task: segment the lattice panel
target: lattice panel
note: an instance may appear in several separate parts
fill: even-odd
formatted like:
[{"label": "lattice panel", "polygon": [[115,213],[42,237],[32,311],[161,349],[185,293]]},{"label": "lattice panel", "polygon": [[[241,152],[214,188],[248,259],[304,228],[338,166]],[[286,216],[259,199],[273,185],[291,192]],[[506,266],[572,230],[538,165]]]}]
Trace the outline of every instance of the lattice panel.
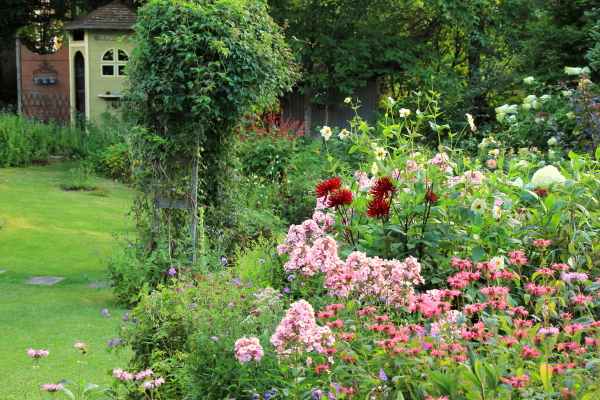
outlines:
[{"label": "lattice panel", "polygon": [[22,112],[24,116],[31,118],[40,117],[45,120],[52,120],[66,122],[70,120],[71,118],[69,97],[67,95],[55,94],[24,93],[22,100]]}]

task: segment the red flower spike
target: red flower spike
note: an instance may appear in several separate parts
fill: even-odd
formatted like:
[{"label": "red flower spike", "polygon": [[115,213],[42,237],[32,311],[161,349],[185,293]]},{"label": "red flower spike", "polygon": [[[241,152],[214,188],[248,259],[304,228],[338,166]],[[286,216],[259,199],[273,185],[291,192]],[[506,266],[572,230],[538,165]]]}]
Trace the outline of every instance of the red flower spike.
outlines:
[{"label": "red flower spike", "polygon": [[541,188],[540,188],[533,191],[537,194],[539,195],[537,196],[543,197],[547,196],[549,192],[548,190]]},{"label": "red flower spike", "polygon": [[434,203],[432,202],[435,202],[439,200],[439,199],[432,190],[428,190],[425,197],[426,201]]},{"label": "red flower spike", "polygon": [[379,218],[383,219],[390,215],[390,206],[389,202],[382,198],[375,198],[369,202],[367,211],[366,212],[367,215],[372,218]]},{"label": "red flower spike", "polygon": [[375,198],[380,199],[385,199],[390,197],[397,192],[396,187],[390,180],[390,178],[386,176],[378,179],[374,186],[371,188],[370,192]]},{"label": "red flower spike", "polygon": [[316,188],[316,197],[319,198],[326,197],[331,193],[341,188],[342,182],[340,177],[335,177],[327,180],[318,184]]},{"label": "red flower spike", "polygon": [[331,193],[328,200],[327,204],[329,208],[338,208],[341,206],[348,206],[354,201],[352,193],[346,189]]}]

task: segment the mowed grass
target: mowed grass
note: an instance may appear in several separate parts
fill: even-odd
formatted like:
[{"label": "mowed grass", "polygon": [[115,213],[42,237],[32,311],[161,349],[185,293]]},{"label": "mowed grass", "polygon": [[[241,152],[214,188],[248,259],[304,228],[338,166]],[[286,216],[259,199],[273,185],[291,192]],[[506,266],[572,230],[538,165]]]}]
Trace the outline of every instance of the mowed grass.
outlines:
[{"label": "mowed grass", "polygon": [[[117,366],[125,366],[125,362],[106,352],[108,339],[115,339],[115,327],[124,311],[116,306],[115,300],[108,289],[99,290],[85,287],[89,282],[104,280],[103,257],[120,252],[134,233],[133,223],[125,216],[131,207],[132,191],[124,186],[101,178],[94,179],[97,186],[106,190],[106,197],[74,192],[65,192],[59,187],[71,179],[69,169],[78,167],[76,163],[64,162],[42,167],[14,168],[0,169],[0,217],[3,221],[3,227],[0,231],[0,270],[7,270],[0,278],[0,399],[28,399],[39,398],[32,361],[26,354],[27,348],[48,349],[52,352],[47,358],[41,360],[39,372],[41,383],[54,383],[65,378],[74,381],[77,377],[79,353],[72,345],[78,340],[90,345],[90,352],[83,357],[83,376],[86,381],[106,385],[112,380],[105,372]],[[26,281],[35,276],[60,276],[66,279],[50,286],[26,285]],[[107,319],[100,313],[106,307],[114,317]],[[119,235],[116,241],[112,234]]]}]

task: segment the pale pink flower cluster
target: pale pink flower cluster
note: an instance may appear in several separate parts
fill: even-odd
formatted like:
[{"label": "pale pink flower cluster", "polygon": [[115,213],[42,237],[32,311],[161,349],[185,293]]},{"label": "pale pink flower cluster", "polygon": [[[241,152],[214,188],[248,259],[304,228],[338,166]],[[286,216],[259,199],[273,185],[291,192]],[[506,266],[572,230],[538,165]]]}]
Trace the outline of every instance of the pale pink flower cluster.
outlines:
[{"label": "pale pink flower cluster", "polygon": [[359,293],[361,297],[367,296],[378,297],[395,307],[405,306],[407,300],[413,293],[413,285],[424,282],[420,272],[421,266],[414,257],[409,257],[403,262],[394,259],[390,260],[385,260],[378,257],[368,257],[363,252],[352,252],[344,262],[338,259],[326,273],[325,288],[331,289],[330,294],[344,297],[348,297],[353,292]]},{"label": "pale pink flower cluster", "polygon": [[273,345],[277,347],[277,354],[282,355],[295,353],[302,354],[305,350],[306,352],[315,351],[322,352],[325,348],[334,346],[335,339],[329,327],[325,326],[318,326],[316,322],[314,309],[305,299],[291,304],[290,309],[286,310],[286,315],[276,329],[270,340]]},{"label": "pale pink flower cluster", "polygon": [[145,370],[138,373],[135,377],[136,380],[142,380],[146,378],[147,377],[149,377],[155,373],[152,371],[153,370],[149,368]]},{"label": "pale pink flower cluster", "polygon": [[327,208],[326,197],[316,198],[316,204],[312,219],[320,228],[324,231],[330,230],[334,225],[334,219],[335,215],[331,213],[322,211]]},{"label": "pale pink flower cluster", "polygon": [[246,337],[242,337],[236,341],[234,346],[236,359],[242,364],[253,360],[259,362],[264,355],[264,351],[260,343],[258,338],[252,337],[248,338]]},{"label": "pale pink flower cluster", "polygon": [[160,386],[165,383],[165,381],[163,377],[160,377],[154,380],[145,381],[142,385],[143,388],[146,389],[152,389],[157,387]]},{"label": "pale pink flower cluster", "polygon": [[65,387],[61,384],[44,384],[42,387],[43,390],[49,392],[53,393],[63,389]]},{"label": "pale pink flower cluster", "polygon": [[27,354],[31,357],[35,358],[39,358],[48,356],[50,352],[47,350],[35,350],[31,348],[30,347],[27,351]]},{"label": "pale pink flower cluster", "polygon": [[297,272],[305,276],[312,276],[319,271],[325,273],[332,268],[340,261],[337,253],[338,249],[337,242],[331,237],[321,237],[316,239],[312,247],[305,245],[298,245],[291,251],[289,260],[284,266],[285,270],[289,272]]},{"label": "pale pink flower cluster", "polygon": [[565,282],[570,282],[574,280],[584,282],[588,281],[588,274],[584,273],[573,272],[569,273],[565,273],[563,272],[562,276],[562,280],[567,281]]},{"label": "pale pink flower cluster", "polygon": [[284,254],[290,252],[297,246],[304,245],[311,246],[315,240],[323,235],[323,231],[314,220],[306,220],[300,225],[291,225],[283,244],[278,246],[278,250],[279,254]]},{"label": "pale pink flower cluster", "polygon": [[452,169],[449,164],[450,160],[448,154],[445,152],[441,153],[437,153],[434,158],[428,161],[430,163],[437,166],[443,171],[452,172]]},{"label": "pale pink flower cluster", "polygon": [[369,178],[367,173],[366,172],[356,171],[354,175],[355,175],[355,178],[358,185],[358,190],[361,191],[371,187],[374,185],[377,179],[376,177]]},{"label": "pale pink flower cluster", "polygon": [[410,176],[414,173],[418,171],[426,171],[418,162],[413,159],[417,157],[422,154],[418,152],[412,152],[409,156],[406,162],[406,169],[403,170],[395,169],[391,172],[390,177],[395,180],[402,181],[406,180],[410,181],[414,181],[414,176]]},{"label": "pale pink flower cluster", "polygon": [[129,372],[123,370],[119,368],[116,368],[112,370],[114,375],[117,379],[125,381],[134,379],[133,378],[133,375]]},{"label": "pale pink flower cluster", "polygon": [[461,176],[456,176],[452,177],[449,181],[445,181],[448,186],[453,186],[459,183],[467,183],[472,185],[470,186],[476,187],[482,184],[484,176],[481,172],[477,171],[469,171],[464,172]]},{"label": "pale pink flower cluster", "polygon": [[448,331],[458,333],[461,327],[457,324],[459,316],[460,317],[464,315],[458,310],[450,310],[436,322],[432,322],[430,329],[429,336],[436,337],[442,331]]}]

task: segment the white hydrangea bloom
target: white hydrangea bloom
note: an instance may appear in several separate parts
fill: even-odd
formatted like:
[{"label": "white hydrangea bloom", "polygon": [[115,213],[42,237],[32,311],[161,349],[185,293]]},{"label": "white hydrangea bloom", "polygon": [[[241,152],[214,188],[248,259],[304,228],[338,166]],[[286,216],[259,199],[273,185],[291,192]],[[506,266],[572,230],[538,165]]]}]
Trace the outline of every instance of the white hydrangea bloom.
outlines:
[{"label": "white hydrangea bloom", "polygon": [[544,188],[548,188],[552,184],[558,184],[563,185],[566,179],[555,166],[550,165],[540,169],[533,174],[532,181],[536,187]]},{"label": "white hydrangea bloom", "polygon": [[523,104],[529,104],[533,102],[533,101],[537,99],[537,96],[535,95],[530,95],[526,97],[525,97],[523,101]]},{"label": "white hydrangea bloom", "polygon": [[534,82],[535,78],[531,76],[528,77],[523,79],[524,83],[527,84],[532,84]]},{"label": "white hydrangea bloom", "polygon": [[501,113],[508,114],[513,114],[517,113],[517,106],[516,104],[510,105],[505,104],[500,107],[495,108],[496,115],[497,114]]}]

